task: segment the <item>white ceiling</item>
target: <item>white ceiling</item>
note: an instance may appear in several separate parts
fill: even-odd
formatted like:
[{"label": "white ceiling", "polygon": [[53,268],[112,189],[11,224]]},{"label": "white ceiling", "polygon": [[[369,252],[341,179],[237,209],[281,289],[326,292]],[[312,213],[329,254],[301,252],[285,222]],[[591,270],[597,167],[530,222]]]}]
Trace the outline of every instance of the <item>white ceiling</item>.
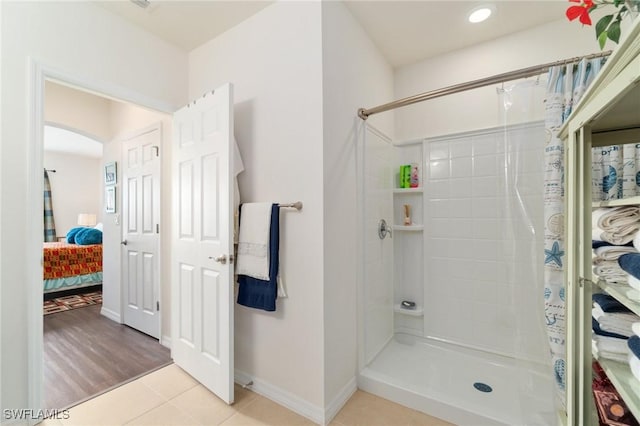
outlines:
[{"label": "white ceiling", "polygon": [[45,151],[65,153],[95,158],[101,158],[103,154],[103,144],[93,139],[84,136],[78,133],[61,128],[48,125],[44,125],[44,131],[43,142]]},{"label": "white ceiling", "polygon": [[[568,5],[567,0],[500,0],[491,2],[496,6],[496,13],[484,23],[470,25],[466,20],[469,10],[488,1],[438,0],[399,1],[358,0],[344,2],[393,67],[411,63],[452,50],[458,49],[552,21],[565,19],[564,13]],[[143,9],[127,0],[97,1],[100,6],[115,13],[167,41],[185,50],[189,51],[215,37],[273,3],[269,1],[252,1],[238,0],[228,1],[150,0],[150,6]]]}]

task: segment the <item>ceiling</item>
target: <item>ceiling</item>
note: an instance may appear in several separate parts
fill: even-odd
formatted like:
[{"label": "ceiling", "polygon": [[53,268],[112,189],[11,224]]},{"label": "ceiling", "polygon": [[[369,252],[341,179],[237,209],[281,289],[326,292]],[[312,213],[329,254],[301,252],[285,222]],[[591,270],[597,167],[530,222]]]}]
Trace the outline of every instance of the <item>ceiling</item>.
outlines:
[{"label": "ceiling", "polygon": [[[349,9],[393,67],[409,64],[449,51],[465,47],[549,22],[564,19],[564,14],[568,5],[566,0],[503,0],[493,1],[496,11],[486,22],[471,25],[466,20],[468,12],[487,1],[446,0],[390,1],[370,0],[345,1]],[[268,1],[250,1],[240,0],[228,1],[150,0],[150,6],[144,9],[126,0],[95,2],[100,6],[117,14],[163,39],[185,50],[189,51],[233,27],[272,3]]]}]

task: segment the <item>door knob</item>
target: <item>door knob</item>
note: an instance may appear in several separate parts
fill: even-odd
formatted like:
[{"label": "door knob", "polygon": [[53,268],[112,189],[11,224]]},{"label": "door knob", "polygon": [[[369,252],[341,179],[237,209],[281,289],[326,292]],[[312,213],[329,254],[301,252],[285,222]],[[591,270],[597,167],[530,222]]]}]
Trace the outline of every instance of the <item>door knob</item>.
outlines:
[{"label": "door knob", "polygon": [[125,246],[127,245],[127,241],[126,239],[122,241],[121,242],[120,244]]},{"label": "door knob", "polygon": [[225,264],[227,263],[227,256],[224,254],[221,255],[216,257],[209,257],[209,259],[213,259],[215,261],[220,263],[224,265]]}]

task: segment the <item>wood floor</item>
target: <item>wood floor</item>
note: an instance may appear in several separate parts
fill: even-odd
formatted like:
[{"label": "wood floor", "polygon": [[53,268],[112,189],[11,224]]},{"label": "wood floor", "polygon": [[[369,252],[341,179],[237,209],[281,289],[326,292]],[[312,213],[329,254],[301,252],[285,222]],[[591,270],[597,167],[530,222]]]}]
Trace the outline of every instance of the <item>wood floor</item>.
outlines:
[{"label": "wood floor", "polygon": [[44,408],[55,409],[65,408],[89,397],[101,393],[110,388],[171,362],[170,351],[153,338],[128,327],[110,320],[100,314],[101,304],[44,316]]}]

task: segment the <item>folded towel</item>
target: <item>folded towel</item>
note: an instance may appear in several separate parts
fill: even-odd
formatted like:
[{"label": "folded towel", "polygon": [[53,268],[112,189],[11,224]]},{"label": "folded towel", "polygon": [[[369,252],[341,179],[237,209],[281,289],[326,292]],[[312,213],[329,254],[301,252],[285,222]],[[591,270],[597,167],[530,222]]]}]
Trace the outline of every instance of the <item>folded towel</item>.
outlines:
[{"label": "folded towel", "polygon": [[[605,246],[614,246],[614,245],[606,241],[599,240],[593,239],[592,242],[592,248],[594,249]],[[621,246],[616,246],[619,247],[634,247],[634,242],[630,242],[626,244]],[[637,238],[639,234],[640,236],[640,232],[636,234]],[[640,251],[640,250],[636,248],[637,251]]]},{"label": "folded towel", "polygon": [[269,270],[270,265],[269,260],[269,251],[270,229],[272,206],[270,203],[246,203],[241,205],[242,213],[237,251],[236,272],[237,275],[243,275],[267,281],[270,279]]},{"label": "folded towel", "polygon": [[640,252],[640,232],[638,232],[634,237],[632,244],[636,250]]},{"label": "folded towel", "polygon": [[[250,276],[242,274],[238,274],[238,281],[239,285],[238,292],[237,303],[245,306],[268,311],[276,311],[276,300],[278,296],[279,243],[279,208],[278,204],[273,204],[271,208],[268,245],[269,262],[268,279],[263,280]],[[240,235],[241,237],[245,218],[245,205],[240,205]]]},{"label": "folded towel", "polygon": [[640,322],[637,322],[632,324],[632,331],[635,335],[640,336]]},{"label": "folded towel", "polygon": [[595,341],[599,351],[605,351],[613,353],[617,353],[623,355],[627,355],[628,353],[627,339],[621,339],[610,337],[604,336],[600,336],[593,334],[592,336],[592,340]]},{"label": "folded towel", "polygon": [[[599,322],[594,318],[592,316],[592,329],[595,334],[599,336],[610,337],[612,338],[623,339],[625,340],[628,339],[628,336],[623,335],[606,331],[601,329]],[[636,324],[640,325],[640,322]],[[632,328],[633,330],[633,325]]]},{"label": "folded towel", "polygon": [[623,245],[632,241],[640,229],[640,209],[636,206],[622,206],[609,209],[597,218],[597,227],[603,230],[599,238],[616,245]]},{"label": "folded towel", "polygon": [[597,293],[592,295],[592,300],[595,306],[596,304],[601,308],[603,312],[607,313],[622,312],[631,312],[629,309],[613,297],[607,294],[600,293],[600,294]]},{"label": "folded towel", "polygon": [[628,356],[628,360],[627,360],[630,367],[632,373],[635,378],[640,381],[640,359],[639,359],[632,353],[631,352]]},{"label": "folded towel", "polygon": [[592,317],[597,320],[602,330],[612,333],[614,333],[629,337],[634,334],[631,327],[634,322],[639,322],[640,318],[637,315],[629,313],[604,313],[599,306],[595,306],[592,310]]},{"label": "folded towel", "polygon": [[630,246],[622,246],[611,245],[607,246],[604,246],[593,249],[597,259],[608,260],[617,260],[621,256],[625,254],[632,253],[638,253],[634,247]]},{"label": "folded towel", "polygon": [[640,290],[640,279],[636,278],[633,276],[629,274],[627,274],[627,282],[632,288],[636,290]]},{"label": "folded towel", "polygon": [[597,358],[603,358],[608,359],[619,362],[628,362],[629,356],[628,354],[622,354],[610,352],[603,350],[599,349],[595,341],[592,340],[592,354]]},{"label": "folded towel", "polygon": [[603,240],[601,236],[604,230],[599,227],[598,223],[600,219],[609,209],[597,209],[592,212],[592,240]]},{"label": "folded towel", "polygon": [[636,278],[640,279],[640,253],[630,253],[622,255],[618,259],[618,263],[623,270]]},{"label": "folded towel", "polygon": [[634,334],[634,335],[629,338],[627,342],[627,344],[632,353],[637,357],[640,358],[640,336],[638,336]]},{"label": "folded towel", "polygon": [[627,275],[618,264],[617,261],[603,261],[596,265],[593,269],[593,273],[595,274],[609,283],[627,284]]},{"label": "folded towel", "polygon": [[99,229],[91,228],[85,228],[75,233],[75,243],[79,245],[85,245],[102,244],[103,234]]}]

